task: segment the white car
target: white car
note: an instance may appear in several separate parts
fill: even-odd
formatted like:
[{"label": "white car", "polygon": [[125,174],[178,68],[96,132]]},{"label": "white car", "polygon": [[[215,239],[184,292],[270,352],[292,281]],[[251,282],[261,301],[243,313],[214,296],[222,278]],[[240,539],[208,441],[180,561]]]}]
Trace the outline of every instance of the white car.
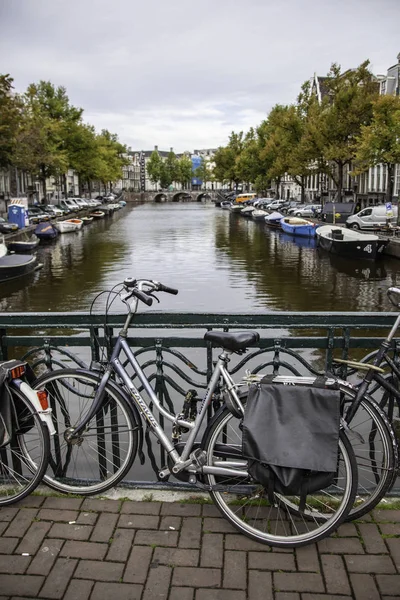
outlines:
[{"label": "white car", "polygon": [[81,210],[82,209],[87,209],[88,207],[87,201],[85,199],[79,198],[75,198],[74,200]]},{"label": "white car", "polygon": [[321,211],[323,207],[319,204],[310,204],[308,205],[300,206],[294,209],[291,209],[291,210],[287,212],[293,216],[301,217],[314,217],[318,215]]}]

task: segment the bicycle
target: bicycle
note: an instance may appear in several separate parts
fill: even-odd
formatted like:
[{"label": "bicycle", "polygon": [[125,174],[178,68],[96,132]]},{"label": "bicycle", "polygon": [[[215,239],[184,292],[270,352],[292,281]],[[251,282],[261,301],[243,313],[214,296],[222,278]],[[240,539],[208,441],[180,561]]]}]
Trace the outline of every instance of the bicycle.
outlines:
[{"label": "bicycle", "polygon": [[[209,492],[214,502],[226,518],[243,533],[260,542],[286,547],[297,546],[317,541],[334,530],[352,509],[357,488],[357,467],[352,446],[342,428],[340,436],[338,467],[334,484],[329,490],[322,490],[307,499],[305,511],[299,510],[299,499],[276,494],[273,507],[267,500],[263,489],[249,478],[241,451],[240,418],[243,414],[247,395],[238,389],[249,384],[247,380],[236,385],[227,369],[231,353],[242,353],[260,338],[256,332],[249,331],[234,333],[210,331],[205,334],[206,340],[222,348],[205,394],[197,412],[197,398],[188,393],[180,415],[172,414],[162,406],[127,343],[127,331],[140,301],[151,306],[153,292],[178,292],[155,281],[126,279],[119,294],[128,308],[128,314],[103,373],[79,369],[62,369],[45,374],[37,380],[36,387],[47,389],[57,432],[49,462],[50,469],[44,477],[45,482],[59,491],[88,495],[103,492],[121,481],[129,470],[137,454],[142,457],[143,434],[141,416],[167,452],[168,463],[158,474],[164,481],[171,475]],[[385,420],[372,402],[364,397],[359,404],[356,416],[364,410],[384,441],[381,460],[374,459],[373,468],[388,472],[391,461]],[[225,403],[208,424],[200,442],[195,440],[220,383]],[[120,361],[122,350],[150,401],[146,403]],[[172,441],[168,437],[148,406],[154,405],[161,416],[172,424]],[[352,402],[356,392],[345,382],[338,383],[345,402]],[[310,383],[313,378],[291,377],[298,385]],[[357,440],[357,431],[353,428],[351,432]],[[186,442],[181,440],[187,434]],[[111,377],[116,376],[118,383]]]},{"label": "bicycle", "polygon": [[42,390],[33,390],[27,382],[22,379],[26,373],[27,364],[20,361],[13,360],[0,363],[1,396],[0,409],[0,506],[6,506],[22,499],[33,491],[41,482],[47,468],[50,446],[50,434],[55,434],[46,392]]}]

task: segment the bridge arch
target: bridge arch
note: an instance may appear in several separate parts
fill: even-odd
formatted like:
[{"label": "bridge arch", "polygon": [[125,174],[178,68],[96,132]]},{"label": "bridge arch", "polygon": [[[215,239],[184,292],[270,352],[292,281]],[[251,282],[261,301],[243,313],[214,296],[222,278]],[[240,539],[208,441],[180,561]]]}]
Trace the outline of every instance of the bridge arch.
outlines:
[{"label": "bridge arch", "polygon": [[163,193],[159,193],[154,196],[154,202],[158,202],[158,203],[162,202],[166,202],[167,200],[167,196]]},{"label": "bridge arch", "polygon": [[189,192],[185,191],[179,191],[172,196],[172,201],[175,202],[179,202],[188,201],[192,200],[192,197]]},{"label": "bridge arch", "polygon": [[211,196],[208,191],[204,191],[204,192],[198,194],[197,197],[197,201],[199,202],[212,199],[211,198]]}]

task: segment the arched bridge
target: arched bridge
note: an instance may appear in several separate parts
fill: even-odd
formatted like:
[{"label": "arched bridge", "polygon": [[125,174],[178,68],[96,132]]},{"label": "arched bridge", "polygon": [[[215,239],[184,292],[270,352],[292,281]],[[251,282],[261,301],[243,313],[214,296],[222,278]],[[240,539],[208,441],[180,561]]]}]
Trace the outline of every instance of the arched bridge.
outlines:
[{"label": "arched bridge", "polygon": [[157,192],[153,191],[141,192],[125,192],[124,197],[127,201],[136,202],[155,202],[159,203],[164,202],[192,202],[217,201],[217,192],[212,190],[188,191],[169,191]]}]

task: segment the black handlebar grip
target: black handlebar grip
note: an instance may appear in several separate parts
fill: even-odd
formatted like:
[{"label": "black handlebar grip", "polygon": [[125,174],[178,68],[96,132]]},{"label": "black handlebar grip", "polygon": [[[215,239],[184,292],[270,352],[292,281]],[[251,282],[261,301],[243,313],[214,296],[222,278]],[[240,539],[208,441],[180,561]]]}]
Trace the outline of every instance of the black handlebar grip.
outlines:
[{"label": "black handlebar grip", "polygon": [[129,277],[124,280],[124,285],[128,288],[134,287],[137,284],[136,279]]},{"label": "black handlebar grip", "polygon": [[171,288],[160,283],[159,286],[159,291],[162,291],[171,294],[176,295],[178,294],[178,290],[173,288]]},{"label": "black handlebar grip", "polygon": [[153,298],[147,295],[145,292],[137,290],[133,290],[133,294],[140,300],[149,306],[151,306],[153,302]]}]

